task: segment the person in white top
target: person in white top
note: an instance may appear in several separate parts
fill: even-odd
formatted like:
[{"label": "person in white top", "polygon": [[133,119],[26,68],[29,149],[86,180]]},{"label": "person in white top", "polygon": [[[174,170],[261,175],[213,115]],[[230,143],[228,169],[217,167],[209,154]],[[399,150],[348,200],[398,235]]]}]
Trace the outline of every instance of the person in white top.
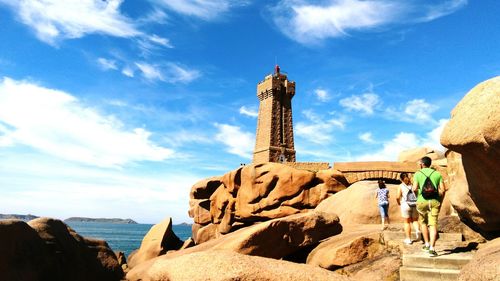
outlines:
[{"label": "person in white top", "polygon": [[411,234],[411,225],[413,224],[415,231],[415,236],[417,240],[420,236],[419,232],[418,215],[416,208],[416,203],[417,199],[416,195],[413,191],[410,176],[406,173],[401,173],[400,178],[402,183],[398,187],[397,193],[396,200],[398,204],[401,208],[401,215],[404,220],[404,229],[406,240],[405,238],[404,243],[408,245],[412,243]]}]

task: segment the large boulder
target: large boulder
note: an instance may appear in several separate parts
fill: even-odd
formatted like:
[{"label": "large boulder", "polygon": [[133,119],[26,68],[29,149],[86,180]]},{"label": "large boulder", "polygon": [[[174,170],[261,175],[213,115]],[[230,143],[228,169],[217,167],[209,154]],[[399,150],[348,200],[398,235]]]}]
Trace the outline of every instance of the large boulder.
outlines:
[{"label": "large boulder", "polygon": [[[353,224],[376,224],[381,222],[377,199],[375,198],[378,185],[376,181],[360,181],[353,184],[346,189],[339,192],[331,196],[327,199],[323,201],[317,206],[315,210],[323,212],[329,212],[337,214],[339,216],[340,222],[343,226]],[[385,184],[389,190],[389,218],[394,222],[399,222],[401,217],[400,212],[400,208],[397,204],[396,199],[396,194],[398,185],[392,184]]]},{"label": "large boulder", "polygon": [[[452,183],[453,187],[449,192],[458,194],[450,198],[453,205],[464,222],[474,229],[478,230],[483,234],[490,237],[498,236],[500,232],[500,210],[497,206],[496,199],[500,197],[500,145],[500,76],[494,78],[481,83],[472,89],[457,105],[452,111],[450,120],[446,125],[441,136],[441,144],[449,149],[461,154],[461,160],[463,167],[463,175],[454,178],[458,180]],[[459,166],[449,172],[461,172]]]},{"label": "large boulder", "polygon": [[154,225],[145,236],[142,241],[139,249],[128,257],[128,265],[130,269],[137,265],[146,261],[164,254],[171,250],[178,250],[183,246],[183,242],[176,236],[172,229],[172,219],[168,217],[158,224]]},{"label": "large boulder", "polygon": [[124,274],[114,254],[105,241],[94,239],[86,239],[80,236],[61,221],[47,218],[38,218],[27,223],[15,220],[0,221],[0,280],[32,281],[39,280],[70,281],[106,281],[121,280]]},{"label": "large boulder", "polygon": [[342,229],[336,214],[311,211],[311,212],[292,215],[287,217],[274,219],[247,227],[225,235],[217,239],[180,251],[169,253],[168,256],[172,257],[189,253],[203,251],[210,249],[220,249],[231,250],[243,254],[254,255],[279,259],[291,254],[300,249],[317,243],[323,239],[341,233]]},{"label": "large boulder", "polygon": [[[341,173],[333,169],[314,172],[297,169],[277,163],[263,163],[243,166],[222,176],[203,180],[195,184],[191,189],[189,214],[198,226],[193,227],[193,238],[199,244],[197,231],[210,229],[210,233],[226,234],[237,229],[242,226],[246,226],[254,223],[291,215],[314,209],[321,201],[340,190],[345,189],[345,179]],[[215,233],[212,227],[203,228],[213,223],[218,229]],[[214,235],[209,238],[217,237]]]},{"label": "large boulder", "polygon": [[431,148],[427,147],[420,147],[416,148],[410,149],[400,152],[400,153],[398,157],[398,161],[401,162],[410,162],[414,163],[419,161],[422,157],[426,156],[431,158],[432,160],[436,160],[444,158],[444,155],[440,152]]},{"label": "large boulder", "polygon": [[96,280],[120,280],[124,274],[116,256],[105,241],[96,239],[86,239],[79,235],[62,221],[49,218],[39,218],[28,222],[29,226],[36,231],[38,235],[44,242],[47,247],[49,253],[46,257],[51,264],[51,269],[52,273],[51,280],[85,281]]},{"label": "large boulder", "polygon": [[38,236],[37,232],[26,223],[19,220],[0,220],[0,280],[17,280],[21,281],[50,280],[62,280],[60,279],[52,279],[54,274],[53,261],[48,259],[49,253],[44,241]]},{"label": "large boulder", "polygon": [[211,250],[209,251],[191,253],[171,259],[165,256],[155,259],[153,263],[139,271],[135,269],[127,274],[127,280],[134,281],[202,281],[206,280],[217,281],[237,280],[240,281],[259,281],[263,280],[274,281],[296,281],[351,280],[350,278],[313,266],[255,256],[244,255],[226,250]]},{"label": "large boulder", "polygon": [[480,247],[478,251],[474,255],[472,261],[470,262],[461,269],[460,274],[458,280],[463,281],[468,281],[472,280],[477,281],[494,281],[499,280],[500,274],[500,238],[498,238],[488,242]]},{"label": "large boulder", "polygon": [[356,225],[343,230],[341,234],[329,238],[323,241],[311,251],[307,258],[306,264],[319,266],[326,269],[333,270],[363,261],[380,255],[385,252],[385,246],[379,243],[381,233],[379,225]]}]

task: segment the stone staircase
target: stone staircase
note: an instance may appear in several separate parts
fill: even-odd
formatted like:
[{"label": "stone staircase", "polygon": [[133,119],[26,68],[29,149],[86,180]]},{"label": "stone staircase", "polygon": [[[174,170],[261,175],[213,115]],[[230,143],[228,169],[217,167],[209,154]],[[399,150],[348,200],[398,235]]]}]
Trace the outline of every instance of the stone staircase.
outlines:
[{"label": "stone staircase", "polygon": [[400,269],[400,281],[427,280],[457,280],[461,268],[472,259],[472,254],[468,253],[459,253],[443,254],[436,257],[430,257],[426,252],[420,252],[422,253],[403,254],[403,265]]},{"label": "stone staircase", "polygon": [[414,239],[412,245],[404,245],[402,242],[405,237],[402,229],[392,228],[393,229],[384,230],[382,238],[385,243],[399,246],[402,253],[402,265],[400,268],[400,281],[441,280],[457,280],[461,268],[472,259],[473,253],[469,251],[460,252],[455,250],[463,245],[461,233],[440,233],[436,245],[437,257],[430,257],[427,252],[422,251],[423,242],[419,239]]}]

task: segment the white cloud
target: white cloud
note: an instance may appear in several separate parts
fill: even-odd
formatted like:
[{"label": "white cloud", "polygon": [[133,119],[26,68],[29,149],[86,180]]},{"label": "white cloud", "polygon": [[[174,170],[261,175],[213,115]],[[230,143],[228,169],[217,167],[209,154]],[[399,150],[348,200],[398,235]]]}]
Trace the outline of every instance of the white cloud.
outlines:
[{"label": "white cloud", "polygon": [[326,102],[330,100],[331,98],[329,92],[323,89],[315,89],[314,92],[318,100],[322,102]]},{"label": "white cloud", "polygon": [[62,91],[45,88],[25,81],[16,81],[5,77],[0,83],[0,121],[9,126],[5,135],[16,144],[26,145],[44,153],[68,160],[103,167],[119,167],[131,162],[142,161],[161,161],[174,156],[174,151],[157,145],[150,140],[151,132],[141,128],[130,130],[125,129],[123,124],[113,116],[105,116],[93,109],[84,105],[75,97]]},{"label": "white cloud", "polygon": [[383,143],[382,149],[374,152],[356,157],[356,161],[397,161],[399,153],[406,150],[418,147],[429,147],[441,151],[446,150],[440,145],[439,139],[443,129],[448,120],[444,119],[438,121],[439,125],[428,132],[422,137],[414,133],[402,132],[395,135],[394,138]]},{"label": "white cloud", "polygon": [[117,70],[118,66],[117,68],[116,62],[117,61],[113,60],[102,58],[98,58],[97,61],[100,67],[104,70]]},{"label": "white cloud", "polygon": [[423,99],[414,99],[399,107],[399,110],[391,107],[387,108],[385,112],[388,118],[406,122],[421,124],[428,123],[435,125],[436,121],[431,115],[440,107],[434,105],[427,102]]},{"label": "white cloud", "polygon": [[126,66],[122,69],[121,73],[126,76],[129,77],[134,77],[134,71],[131,67],[127,66]]},{"label": "white cloud", "polygon": [[121,14],[119,8],[123,0],[110,0],[106,1],[94,0],[26,0],[20,1],[0,0],[0,3],[4,3],[14,9],[20,21],[34,29],[39,39],[50,44],[54,44],[57,39],[72,38],[79,38],[91,33],[97,33],[126,38],[142,35],[141,33],[135,26],[132,20]]},{"label": "white cloud", "polygon": [[301,112],[308,121],[309,122],[298,122],[295,126],[294,130],[296,135],[316,144],[324,144],[329,143],[334,139],[332,134],[335,128],[340,129],[345,129],[345,121],[341,118],[329,118],[329,116],[320,116],[311,110],[306,110]]},{"label": "white cloud", "polygon": [[353,95],[350,97],[339,100],[340,105],[346,108],[350,111],[358,111],[365,114],[369,115],[373,114],[376,106],[380,103],[379,96],[373,93],[367,93],[360,95]]},{"label": "white cloud", "polygon": [[171,44],[169,39],[158,36],[156,34],[152,34],[154,35],[148,37],[150,41],[154,42],[154,43],[158,44],[167,48],[173,48],[173,45]]},{"label": "white cloud", "polygon": [[373,140],[373,136],[371,132],[367,132],[363,133],[358,136],[360,140],[366,143],[375,143],[374,138]]},{"label": "white cloud", "polygon": [[436,106],[428,103],[422,99],[415,99],[408,102],[405,107],[404,110],[405,115],[407,116],[409,120],[415,120],[415,122],[420,123],[431,121],[435,121],[432,117],[432,113],[434,112],[439,108]]},{"label": "white cloud", "polygon": [[216,123],[215,126],[218,130],[215,139],[220,142],[227,146],[226,150],[230,153],[240,156],[244,158],[251,159],[253,150],[255,143],[255,135],[251,133],[242,131],[240,127],[226,124],[220,124]]},{"label": "white cloud", "polygon": [[376,30],[389,25],[422,22],[430,21],[454,12],[467,5],[467,0],[442,0],[438,3],[426,5],[416,0],[401,1],[391,0],[336,0],[322,1],[300,0],[282,0],[270,10],[275,24],[283,33],[292,39],[302,43],[315,43],[325,39],[345,36],[352,31],[369,31]]},{"label": "white cloud", "polygon": [[143,62],[138,62],[134,64],[139,68],[139,69],[142,73],[143,77],[147,79],[148,80],[158,80],[165,81],[165,79],[162,73],[160,68],[157,66],[153,65]]},{"label": "white cloud", "polygon": [[193,16],[201,18],[205,20],[211,20],[216,18],[225,13],[234,7],[247,5],[249,1],[247,0],[157,0],[156,2],[178,13],[186,15]]},{"label": "white cloud", "polygon": [[250,117],[254,117],[254,118],[258,117],[258,111],[254,108],[248,108],[245,106],[241,106],[239,109],[239,113],[243,115],[249,116]]},{"label": "white cloud", "polygon": [[201,73],[197,70],[193,69],[189,69],[183,66],[173,63],[169,63],[168,62],[166,71],[167,77],[167,81],[171,83],[188,83],[200,77]]}]

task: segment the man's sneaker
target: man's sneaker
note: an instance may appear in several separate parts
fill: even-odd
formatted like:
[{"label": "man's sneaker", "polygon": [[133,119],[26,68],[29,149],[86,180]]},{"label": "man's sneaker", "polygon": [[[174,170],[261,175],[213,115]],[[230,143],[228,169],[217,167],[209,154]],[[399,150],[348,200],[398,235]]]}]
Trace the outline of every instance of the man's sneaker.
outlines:
[{"label": "man's sneaker", "polygon": [[411,239],[407,239],[409,238],[405,239],[404,242],[403,240],[404,244],[409,245],[413,244],[412,243]]},{"label": "man's sneaker", "polygon": [[429,253],[430,257],[437,257],[438,255],[436,251],[434,250],[429,250]]},{"label": "man's sneaker", "polygon": [[428,252],[429,250],[429,246],[424,246],[423,245],[422,250]]}]

